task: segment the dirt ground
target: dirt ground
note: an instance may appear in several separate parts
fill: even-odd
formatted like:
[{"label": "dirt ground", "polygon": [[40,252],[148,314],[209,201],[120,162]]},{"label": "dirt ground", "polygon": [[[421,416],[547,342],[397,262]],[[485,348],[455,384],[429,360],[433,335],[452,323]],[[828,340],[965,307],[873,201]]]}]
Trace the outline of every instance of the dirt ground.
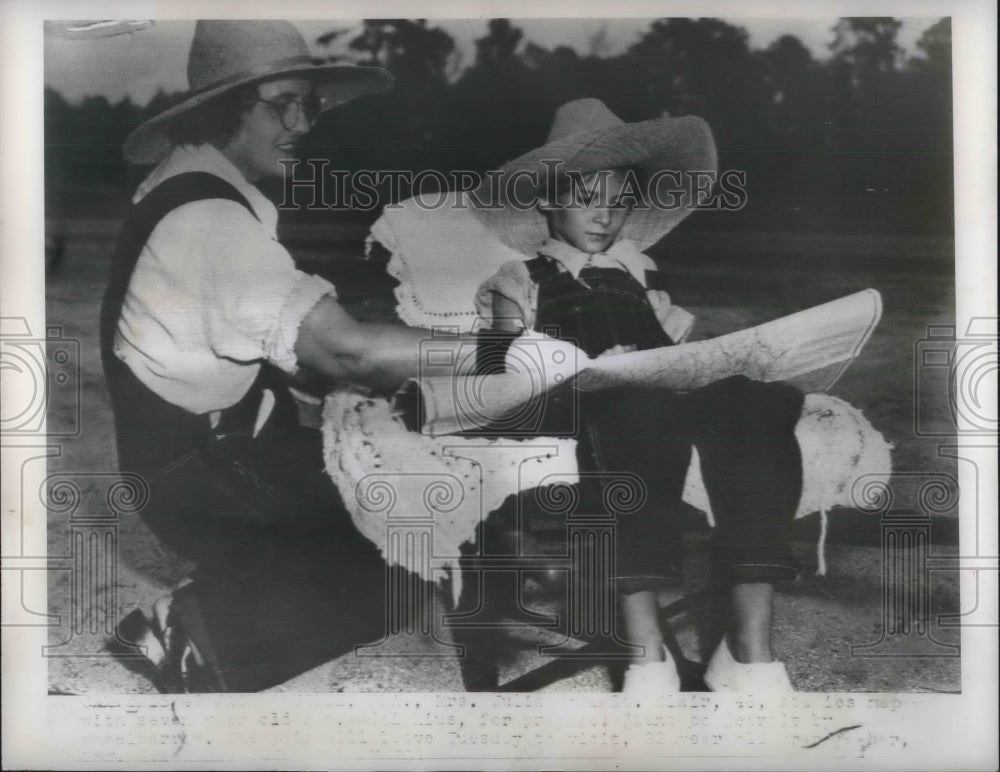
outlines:
[{"label": "dirt ground", "polygon": [[[939,422],[947,417],[947,399],[940,373],[914,368],[915,355],[930,325],[954,323],[953,245],[948,239],[820,234],[711,234],[688,232],[671,241],[659,252],[676,276],[674,299],[699,317],[698,337],[710,337],[871,286],[883,293],[884,319],[867,347],[833,392],[863,409],[875,427],[895,444],[894,469],[900,471],[898,505],[919,514],[915,487],[936,475],[955,475],[954,461],[939,456],[937,440],[916,436],[915,419]],[[776,647],[798,689],[805,691],[959,691],[958,629],[939,625],[939,614],[961,611],[956,573],[938,570],[909,588],[927,598],[930,616],[892,636],[896,623],[888,612],[880,527],[850,513],[834,514],[827,559],[831,571],[823,578],[808,569],[800,580],[780,590],[776,605]],[[116,224],[108,220],[78,218],[60,223],[65,238],[63,259],[47,279],[48,326],[58,326],[64,340],[80,341],[79,381],[53,390],[48,409],[49,428],[76,434],[59,440],[60,454],[49,459],[49,555],[72,556],[85,553],[96,529],[94,518],[108,517],[107,498],[117,464],[110,408],[102,377],[97,338],[98,310]],[[49,613],[59,620],[50,630],[49,681],[52,693],[90,694],[150,692],[152,686],[103,654],[102,647],[115,621],[136,605],[146,607],[192,568],[158,546],[135,515],[103,521],[99,538],[114,546],[114,560],[101,564],[71,561],[49,573]],[[430,657],[428,640],[397,635],[384,650],[409,654],[406,658],[345,656],[278,687],[290,691],[453,691],[463,689],[456,657]],[[333,278],[350,310],[363,318],[388,318],[392,310],[391,287],[375,266],[358,260],[362,231],[334,228],[288,233],[289,243],[305,265]],[[929,552],[934,556],[956,555],[957,500],[951,510],[936,512]],[[610,687],[606,671],[598,666],[553,688],[607,691]],[[815,566],[814,523],[804,523],[798,548],[806,566]],[[52,485],[60,479],[72,481],[80,493],[79,502],[56,503]],[[701,657],[695,625],[681,623],[681,641],[690,657]],[[524,669],[530,655],[514,667]],[[697,567],[688,579],[697,582]]]}]

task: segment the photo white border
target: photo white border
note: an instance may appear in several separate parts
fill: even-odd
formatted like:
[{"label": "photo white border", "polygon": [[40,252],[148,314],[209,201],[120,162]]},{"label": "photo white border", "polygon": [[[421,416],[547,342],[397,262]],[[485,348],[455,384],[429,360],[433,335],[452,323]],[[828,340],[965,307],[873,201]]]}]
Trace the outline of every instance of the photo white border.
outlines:
[{"label": "photo white border", "polygon": [[[443,755],[434,749],[413,747],[391,759],[332,757],[321,727],[311,726],[313,745],[306,745],[294,726],[254,730],[272,738],[270,760],[245,745],[197,747],[199,716],[234,714],[261,716],[349,703],[375,726],[401,700],[401,695],[269,695],[174,697],[47,697],[45,663],[38,654],[47,634],[45,628],[3,628],[3,763],[6,768],[80,768],[87,765],[83,753],[94,739],[80,720],[98,704],[117,704],[123,716],[130,705],[152,712],[167,710],[188,728],[188,746],[162,766],[254,768],[282,767],[337,768],[415,767],[420,768],[537,768],[543,748],[522,747],[517,757]],[[32,330],[45,330],[44,263],[26,256],[44,254],[42,113],[42,20],[64,18],[332,18],[329,2],[99,2],[39,2],[2,0],[0,7],[0,314],[28,319]],[[885,15],[912,17],[953,16],[955,86],[956,319],[959,335],[974,316],[996,316],[996,7],[981,0],[934,2],[844,2],[678,2],[669,5],[671,15],[742,17]],[[860,716],[887,737],[897,736],[906,743],[890,758],[838,759],[822,754],[761,757],[735,751],[732,756],[640,758],[578,756],[579,748],[555,745],[567,757],[544,759],[545,768],[646,767],[681,768],[809,768],[992,769],[997,765],[997,628],[962,628],[962,695],[897,694],[903,705],[899,711],[845,712],[845,721]],[[639,0],[613,4],[570,2],[422,2],[419,7],[402,2],[341,2],[335,7],[339,18],[392,17],[655,17],[665,10],[662,3]],[[9,554],[10,525],[22,514],[31,527],[27,542],[45,551],[45,511],[17,512],[20,450],[5,436],[2,462],[4,554]],[[615,695],[538,695],[538,713],[594,721],[617,704]],[[963,553],[997,556],[996,516],[982,519],[991,531],[975,545],[975,524],[963,515],[960,527]],[[996,512],[996,447],[983,456],[992,459],[993,479],[981,480],[978,503],[982,512]],[[124,746],[110,749],[119,767],[144,768],[149,749]],[[962,602],[970,600],[976,572],[962,571]],[[973,480],[962,463],[962,490],[971,490]],[[3,582],[4,607],[21,599],[6,597],[13,584]],[[724,696],[717,697],[724,710],[734,709]],[[110,768],[109,762],[90,762],[96,768]],[[976,504],[963,498],[963,513]],[[821,704],[826,695],[805,696]]]}]

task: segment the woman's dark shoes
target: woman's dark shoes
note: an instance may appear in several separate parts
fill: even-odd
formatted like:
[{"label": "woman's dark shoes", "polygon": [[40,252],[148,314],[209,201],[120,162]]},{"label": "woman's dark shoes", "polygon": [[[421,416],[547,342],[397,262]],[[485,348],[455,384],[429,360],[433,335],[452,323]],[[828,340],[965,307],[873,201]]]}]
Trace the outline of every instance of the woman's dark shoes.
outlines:
[{"label": "woman's dark shoes", "polygon": [[135,609],[123,618],[116,627],[114,635],[105,645],[106,650],[114,656],[125,668],[146,678],[162,693],[181,693],[179,674],[171,666],[171,656],[167,651],[162,632],[154,628],[153,622],[139,609]]},{"label": "woman's dark shoes", "polygon": [[173,594],[165,625],[160,620],[160,615],[156,614],[151,619],[138,609],[133,610],[120,621],[105,648],[126,668],[147,678],[162,693],[194,693],[227,691],[220,669],[214,665],[212,647],[205,634],[196,600],[182,588]]}]

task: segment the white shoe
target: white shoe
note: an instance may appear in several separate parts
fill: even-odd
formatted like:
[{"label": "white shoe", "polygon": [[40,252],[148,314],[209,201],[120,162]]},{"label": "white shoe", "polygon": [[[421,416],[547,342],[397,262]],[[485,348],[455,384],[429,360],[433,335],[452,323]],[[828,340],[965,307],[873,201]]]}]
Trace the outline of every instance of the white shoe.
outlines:
[{"label": "white shoe", "polygon": [[723,638],[710,660],[704,676],[705,683],[711,691],[728,692],[785,693],[794,691],[783,663],[775,661],[768,663],[739,663],[732,656],[727,639]]},{"label": "white shoe", "polygon": [[669,651],[663,646],[665,661],[656,661],[631,664],[626,671],[622,689],[622,693],[641,697],[655,697],[663,694],[679,692],[681,687],[680,680],[676,665]]}]

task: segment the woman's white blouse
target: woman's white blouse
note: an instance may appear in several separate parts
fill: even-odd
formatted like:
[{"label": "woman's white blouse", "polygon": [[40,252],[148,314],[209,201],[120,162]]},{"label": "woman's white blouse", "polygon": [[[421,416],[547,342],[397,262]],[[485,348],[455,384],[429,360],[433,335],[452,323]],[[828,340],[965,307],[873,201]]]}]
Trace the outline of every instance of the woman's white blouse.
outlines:
[{"label": "woman's white blouse", "polygon": [[276,241],[277,209],[212,145],[176,147],[139,187],[132,201],[139,201],[160,182],[179,173],[196,171],[211,172],[233,185],[249,201],[259,221],[239,203],[216,199],[189,203],[172,211],[157,225],[141,253],[126,294],[114,342],[115,352],[146,386],[168,401],[199,415],[233,406],[248,390],[265,360],[290,373],[297,368],[294,346],[300,322],[323,296],[337,297],[333,284],[298,270],[289,252]]}]

